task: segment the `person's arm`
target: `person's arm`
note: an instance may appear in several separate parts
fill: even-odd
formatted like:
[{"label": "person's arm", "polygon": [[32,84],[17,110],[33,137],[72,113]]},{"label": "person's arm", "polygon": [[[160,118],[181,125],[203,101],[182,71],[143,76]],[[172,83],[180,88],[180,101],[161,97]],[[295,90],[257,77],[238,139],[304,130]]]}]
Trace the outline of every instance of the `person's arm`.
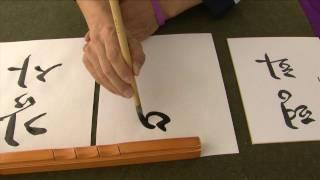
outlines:
[{"label": "person's arm", "polygon": [[76,0],[77,3],[84,16],[86,21],[89,28],[97,24],[105,23],[111,26],[113,26],[113,21],[111,12],[110,7],[106,2],[105,0]]}]

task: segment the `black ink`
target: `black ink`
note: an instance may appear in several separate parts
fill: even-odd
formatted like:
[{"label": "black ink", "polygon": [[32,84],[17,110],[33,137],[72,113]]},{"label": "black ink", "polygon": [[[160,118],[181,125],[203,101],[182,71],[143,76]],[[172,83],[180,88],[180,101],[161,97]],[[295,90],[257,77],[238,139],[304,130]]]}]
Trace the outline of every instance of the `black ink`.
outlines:
[{"label": "black ink", "polygon": [[156,126],[153,125],[148,122],[148,119],[145,118],[143,112],[139,112],[137,109],[137,112],[139,119],[143,126],[149,129],[154,129]]},{"label": "black ink", "polygon": [[15,107],[17,108],[21,108],[28,102],[33,105],[36,103],[33,97],[28,97],[26,101],[23,103],[20,102],[20,99],[26,95],[26,93],[16,98],[15,99],[16,104]]},{"label": "black ink", "polygon": [[[31,97],[27,98],[26,102],[22,103],[21,104],[20,99],[26,95],[27,94],[23,94],[15,99],[16,104],[15,107],[18,108],[23,108],[19,110],[13,113],[3,117],[0,117],[0,121],[2,121],[7,118],[10,117],[9,120],[7,127],[5,138],[5,142],[6,141],[8,145],[15,146],[19,146],[19,144],[18,142],[14,140],[14,136],[16,119],[16,115],[20,112],[30,107],[31,106],[33,106],[36,102],[33,97],[29,96]],[[23,107],[28,101],[30,104],[24,108]]]},{"label": "black ink", "polygon": [[[36,104],[36,103],[35,99],[31,96],[27,98],[25,102],[21,102],[21,98],[25,96],[27,94],[24,94],[14,99],[16,103],[15,107],[20,109],[15,112],[11,114],[1,117],[0,116],[0,121],[4,121],[7,118],[9,118],[9,120],[6,131],[5,137],[5,141],[6,141],[8,145],[13,146],[19,146],[19,144],[15,139],[14,141],[15,126],[16,122],[17,114],[32,106]],[[31,127],[30,125],[35,121],[45,115],[47,114],[45,113],[44,113],[33,118],[24,124],[26,128],[26,129],[30,134],[37,135],[42,134],[47,132],[47,130],[43,128]],[[27,106],[25,105],[28,103],[29,103]]]},{"label": "black ink", "polygon": [[266,52],[265,56],[265,60],[254,60],[258,63],[266,63],[269,70],[269,72],[272,78],[280,80],[280,77],[277,76],[272,65],[274,63],[280,62],[279,65],[284,75],[284,76],[292,78],[297,78],[292,74],[289,73],[293,71],[293,69],[290,64],[286,63],[289,60],[286,58],[282,59],[273,61],[272,62]]},{"label": "black ink", "polygon": [[9,67],[8,70],[11,71],[21,71],[18,82],[18,85],[23,88],[27,88],[26,84],[25,86],[25,81],[28,67],[29,61],[31,55],[29,55],[25,60],[23,64],[22,68],[13,67]]},{"label": "black ink", "polygon": [[22,103],[20,101],[21,98],[27,94],[24,94],[24,95],[17,97],[15,100],[17,104],[14,106],[18,108],[23,108],[22,109],[19,110],[13,113],[6,116],[0,117],[0,121],[2,121],[7,118],[11,116],[15,115],[24,110],[30,107],[31,106],[33,106],[36,102],[32,96],[31,96],[28,98],[27,99],[25,103],[23,103],[24,106],[27,102],[31,103],[27,106],[25,107],[24,108],[20,107],[20,106]]},{"label": "black ink", "polygon": [[[14,139],[15,127],[17,115],[19,113],[36,104],[35,100],[32,96],[28,97],[23,103],[21,100],[27,93],[24,94],[14,99],[15,103],[15,108],[19,109],[15,112],[5,116],[1,117],[0,118],[0,122],[6,120],[4,119],[9,118],[5,136],[5,140],[9,146],[19,146],[19,143]],[[19,67],[10,67],[9,66],[8,71],[21,71],[19,77],[18,81],[18,85],[23,88],[27,88],[26,84],[25,84],[28,68],[31,55],[29,55],[24,61],[24,62],[21,68]],[[24,125],[26,129],[26,131],[33,135],[38,135],[43,134],[47,132],[47,129],[43,128],[35,127],[31,126],[35,121],[42,117],[46,115],[48,113],[43,113],[33,118],[32,118],[28,121],[24,123]],[[40,72],[37,76],[38,81],[46,82],[45,76],[51,71],[56,68],[60,66],[62,66],[62,64],[57,64],[55,65],[50,67],[44,70],[39,66],[35,66],[35,70]],[[27,105],[25,104],[30,103]]]},{"label": "black ink", "polygon": [[98,117],[99,101],[100,89],[100,85],[97,83],[95,83],[95,87],[93,103],[93,110],[92,117],[91,134],[91,146],[95,146],[96,145],[97,133],[97,121]]},{"label": "black ink", "polygon": [[26,129],[30,134],[34,135],[38,135],[43,134],[47,132],[47,129],[43,128],[33,127],[29,126],[35,121],[43,116],[44,116],[48,113],[44,113],[42,114],[41,114],[33,118],[25,123],[24,125]]},{"label": "black ink", "polygon": [[317,77],[317,78],[320,83],[320,77]]},{"label": "black ink", "polygon": [[57,67],[62,66],[62,64],[59,64],[55,65],[45,70],[43,70],[40,66],[36,66],[35,69],[36,70],[40,72],[43,72],[37,76],[37,79],[43,82],[47,82],[46,81],[45,77],[47,73],[48,73],[52,70]]},{"label": "black ink", "polygon": [[166,131],[166,129],[165,125],[170,122],[170,120],[169,116],[166,115],[166,114],[159,112],[158,112],[152,111],[154,112],[149,112],[146,116],[146,121],[148,121],[150,117],[155,116],[157,116],[163,119],[157,123],[156,126],[162,130],[162,131]]},{"label": "black ink", "polygon": [[[145,117],[143,114],[143,112],[141,106],[137,106],[137,112],[139,119],[143,126],[149,129],[153,129],[157,126],[157,127],[163,131],[166,131],[166,124],[167,124],[171,121],[170,118],[170,117],[163,113],[159,112],[155,112],[155,111],[147,113]],[[157,116],[161,118],[162,120],[159,121],[156,125],[156,126],[151,124],[149,122],[149,118],[153,116]]]},{"label": "black ink", "polygon": [[[283,100],[281,103],[281,108],[284,118],[286,124],[289,128],[294,129],[298,129],[298,127],[293,125],[293,123],[292,121],[296,118],[297,114],[300,118],[304,118],[300,121],[304,124],[308,124],[314,121],[316,121],[310,117],[312,114],[312,113],[308,108],[306,105],[300,105],[294,109],[290,109],[285,106],[285,102],[286,104],[292,96],[292,95],[289,91],[285,90],[280,90],[278,93],[278,97]],[[290,114],[291,112],[291,116]]]},{"label": "black ink", "polygon": [[14,140],[15,125],[16,121],[16,114],[13,114],[10,118],[8,123],[6,132],[5,137],[5,141],[6,141],[8,145],[13,146],[19,146],[19,143],[18,142]]},{"label": "black ink", "polygon": [[[29,55],[25,60],[22,67],[21,68],[15,67],[9,67],[8,70],[11,71],[21,71],[20,74],[18,81],[18,85],[23,88],[27,88],[26,83],[25,85],[26,76],[28,68],[29,62],[31,55]],[[60,66],[62,66],[62,64],[58,64],[53,66],[48,68],[49,69],[43,70],[40,66],[36,66],[35,69],[37,71],[41,72],[38,76],[37,74],[37,79],[43,82],[46,82],[45,76],[51,71],[56,68]]]}]

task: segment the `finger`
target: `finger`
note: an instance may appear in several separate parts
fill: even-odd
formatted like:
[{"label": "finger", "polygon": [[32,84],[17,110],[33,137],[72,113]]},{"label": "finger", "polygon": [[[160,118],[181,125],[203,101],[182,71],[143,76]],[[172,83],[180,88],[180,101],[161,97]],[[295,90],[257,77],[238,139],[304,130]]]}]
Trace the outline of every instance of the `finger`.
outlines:
[{"label": "finger", "polygon": [[[94,48],[90,46],[89,45],[87,49],[88,53],[90,60],[92,60],[93,64],[97,66],[96,68],[102,73],[100,74],[105,81],[108,80],[109,80],[119,93],[121,95],[125,97],[129,98],[133,95],[133,91],[130,85],[130,84],[125,83],[116,73],[111,65],[108,60],[104,60],[104,62],[100,57],[103,57],[104,57],[101,52],[99,57],[99,54],[95,52],[99,51],[104,51],[104,48],[101,47],[101,45],[96,45],[94,50],[92,49]],[[98,48],[100,48],[96,51],[94,51]],[[103,61],[103,64],[102,63],[102,62]]]},{"label": "finger", "polygon": [[84,37],[86,42],[89,42],[90,40],[90,31],[88,31],[85,35]]},{"label": "finger", "polygon": [[134,73],[135,75],[139,75],[140,71],[142,67],[145,62],[145,56],[142,45],[141,44],[139,41],[133,38],[129,38],[129,41],[128,41],[133,63],[133,67]]},{"label": "finger", "polygon": [[84,60],[85,62],[89,61],[92,68],[91,68],[93,72],[91,73],[97,81],[98,83],[102,85],[109,90],[116,94],[120,95],[120,93],[112,84],[107,77],[103,73],[99,63],[98,58],[92,50],[91,46],[85,46],[84,49]]},{"label": "finger", "polygon": [[115,31],[114,31],[110,33],[109,38],[106,38],[105,46],[106,50],[106,54],[109,61],[113,68],[122,80],[130,84],[132,82],[133,78],[133,73],[132,69],[126,62],[122,55],[118,39],[117,35]]},{"label": "finger", "polygon": [[86,68],[92,76],[96,81],[98,83],[111,92],[118,95],[118,93],[115,88],[114,88],[110,82],[108,82],[102,81],[97,73],[97,72],[94,67],[85,55],[83,58],[83,62]]}]

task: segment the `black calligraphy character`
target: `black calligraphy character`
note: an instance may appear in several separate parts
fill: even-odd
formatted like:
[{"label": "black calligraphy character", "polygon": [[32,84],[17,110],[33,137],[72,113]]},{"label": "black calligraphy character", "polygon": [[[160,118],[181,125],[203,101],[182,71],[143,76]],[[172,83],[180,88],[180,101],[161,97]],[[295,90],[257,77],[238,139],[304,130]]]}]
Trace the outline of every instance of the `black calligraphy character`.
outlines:
[{"label": "black calligraphy character", "polygon": [[286,124],[289,128],[294,129],[298,129],[298,127],[294,126],[292,121],[296,118],[297,114],[300,118],[302,118],[301,122],[304,124],[308,124],[314,121],[316,121],[310,117],[312,114],[312,113],[308,108],[306,105],[301,105],[297,107],[294,109],[290,109],[285,106],[285,102],[286,104],[292,96],[292,94],[288,91],[284,90],[280,90],[278,93],[278,97],[283,100],[285,101],[281,102],[281,108],[284,118]]},{"label": "black calligraphy character", "polygon": [[46,115],[48,113],[43,113],[39,115],[26,122],[24,125],[26,129],[30,134],[34,135],[38,135],[46,133],[48,131],[45,128],[31,127],[31,124],[41,117]]},{"label": "black calligraphy character", "polygon": [[22,68],[13,67],[9,67],[8,70],[11,71],[21,71],[18,81],[18,85],[23,88],[27,88],[26,84],[25,86],[25,81],[28,67],[29,61],[31,55],[29,55],[25,60],[23,64]]},{"label": "black calligraphy character", "polygon": [[266,63],[269,70],[269,72],[272,78],[280,80],[280,79],[276,74],[274,69],[272,65],[274,63],[280,62],[279,65],[280,69],[281,68],[284,75],[284,76],[292,78],[297,78],[292,74],[289,73],[293,71],[293,69],[290,64],[286,63],[288,60],[287,58],[273,61],[272,62],[266,52],[265,56],[265,60],[256,60],[257,63]]},{"label": "black calligraphy character", "polygon": [[[154,129],[157,125],[157,127],[163,131],[166,131],[166,124],[167,124],[171,121],[170,118],[170,117],[163,113],[159,112],[155,112],[155,111],[147,113],[145,117],[143,114],[143,111],[141,107],[142,106],[137,106],[136,108],[139,119],[143,126],[149,129]],[[151,124],[149,123],[149,119],[153,116],[157,116],[161,118],[162,120],[159,121],[156,125],[156,126]]]},{"label": "black calligraphy character", "polygon": [[[15,99],[16,104],[15,107],[18,108],[19,108],[19,110],[13,113],[6,116],[0,117],[0,121],[2,121],[6,119],[7,118],[9,118],[9,122],[8,123],[6,132],[5,137],[5,141],[6,141],[8,145],[15,146],[19,146],[19,143],[15,140],[14,139],[15,127],[17,114],[32,106],[36,104],[36,102],[32,96],[28,97],[25,102],[20,102],[21,98],[25,96],[27,94],[24,94],[16,98]],[[34,121],[47,114],[45,113],[33,118],[24,124],[27,130],[30,134],[36,135],[45,133],[47,130],[43,128],[38,128],[29,126],[34,122]],[[23,107],[28,103],[30,104],[26,106],[27,107]]]},{"label": "black calligraphy character", "polygon": [[40,72],[43,72],[41,73],[37,76],[37,79],[43,82],[47,82],[46,81],[45,77],[47,73],[48,73],[52,70],[57,67],[62,66],[62,64],[59,64],[55,65],[45,70],[43,70],[40,66],[36,66],[35,69],[36,70]]},{"label": "black calligraphy character", "polygon": [[[33,106],[36,102],[33,97],[26,98],[28,99],[23,103],[19,102],[21,101],[19,100],[27,94],[24,94],[16,98],[15,99],[16,104],[15,107],[18,108],[22,108],[22,109],[19,110],[9,115],[2,117],[0,117],[0,121],[2,121],[7,118],[10,117],[7,128],[6,132],[5,139],[8,144],[12,146],[17,146],[20,144],[14,140],[15,125],[16,121],[16,117],[17,113],[18,113],[30,107],[31,106]],[[29,101],[29,105],[23,108],[26,103],[28,103]]]}]

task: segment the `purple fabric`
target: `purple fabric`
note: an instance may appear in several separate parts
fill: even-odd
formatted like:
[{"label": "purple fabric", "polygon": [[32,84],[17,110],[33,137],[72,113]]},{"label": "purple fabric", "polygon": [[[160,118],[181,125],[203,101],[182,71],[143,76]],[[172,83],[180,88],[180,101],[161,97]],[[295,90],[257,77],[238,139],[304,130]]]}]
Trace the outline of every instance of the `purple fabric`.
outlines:
[{"label": "purple fabric", "polygon": [[312,27],[316,36],[319,37],[320,37],[320,0],[300,0],[300,3],[304,10],[306,15],[307,16]]},{"label": "purple fabric", "polygon": [[159,3],[158,0],[152,0],[152,4],[156,17],[157,21],[160,27],[161,26],[165,24],[165,17],[162,11]]}]

